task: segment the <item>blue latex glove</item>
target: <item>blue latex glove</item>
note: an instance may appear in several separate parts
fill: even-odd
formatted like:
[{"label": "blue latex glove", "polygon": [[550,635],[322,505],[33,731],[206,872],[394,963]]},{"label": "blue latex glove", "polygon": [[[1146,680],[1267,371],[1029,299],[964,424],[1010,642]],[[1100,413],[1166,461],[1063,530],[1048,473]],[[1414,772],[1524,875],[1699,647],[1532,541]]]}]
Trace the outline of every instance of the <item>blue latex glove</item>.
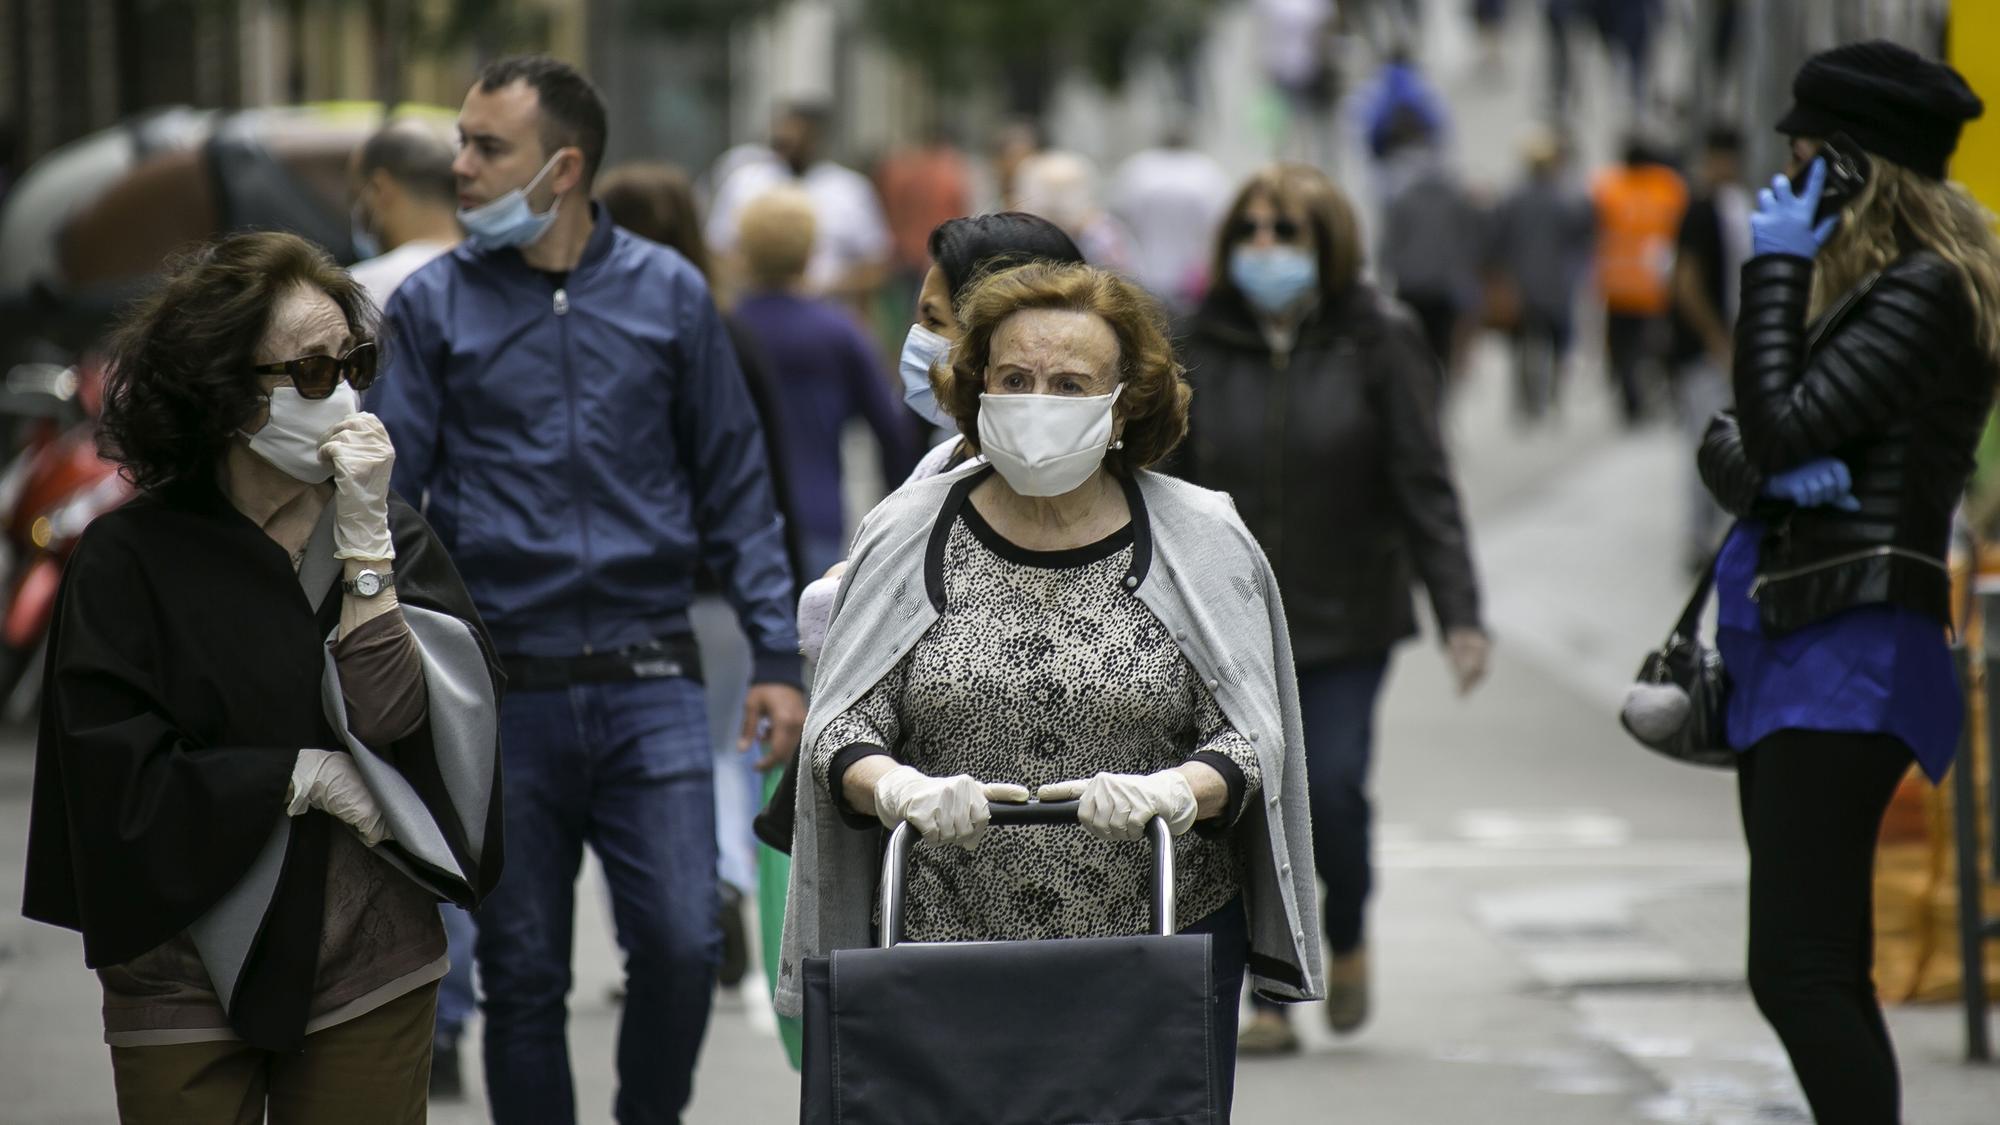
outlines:
[{"label": "blue latex glove", "polygon": [[1839,220],[1832,215],[1815,227],[1812,220],[1819,204],[1826,176],[1826,166],[1823,158],[1815,158],[1808,173],[1804,192],[1796,194],[1788,178],[1783,175],[1774,176],[1770,187],[1759,192],[1757,209],[1751,217],[1754,254],[1785,254],[1811,259],[1831,236]]},{"label": "blue latex glove", "polygon": [[1786,501],[1800,508],[1829,506],[1846,511],[1858,511],[1861,503],[1852,494],[1852,482],[1850,470],[1842,460],[1828,457],[1815,460],[1793,469],[1777,474],[1766,481],[1761,495]]}]

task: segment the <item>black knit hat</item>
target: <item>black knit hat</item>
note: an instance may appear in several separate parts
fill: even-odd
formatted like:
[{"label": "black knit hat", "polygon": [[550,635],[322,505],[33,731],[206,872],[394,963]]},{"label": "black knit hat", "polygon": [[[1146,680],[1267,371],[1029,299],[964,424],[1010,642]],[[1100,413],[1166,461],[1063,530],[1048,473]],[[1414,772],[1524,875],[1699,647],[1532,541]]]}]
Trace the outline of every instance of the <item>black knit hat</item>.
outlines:
[{"label": "black knit hat", "polygon": [[1785,135],[1824,138],[1843,132],[1864,150],[1925,176],[1942,179],[1964,123],[1982,115],[1983,103],[1955,70],[1888,41],[1877,40],[1841,46],[1813,56],[1803,64],[1793,83],[1794,105],[1778,123],[1777,130]]}]

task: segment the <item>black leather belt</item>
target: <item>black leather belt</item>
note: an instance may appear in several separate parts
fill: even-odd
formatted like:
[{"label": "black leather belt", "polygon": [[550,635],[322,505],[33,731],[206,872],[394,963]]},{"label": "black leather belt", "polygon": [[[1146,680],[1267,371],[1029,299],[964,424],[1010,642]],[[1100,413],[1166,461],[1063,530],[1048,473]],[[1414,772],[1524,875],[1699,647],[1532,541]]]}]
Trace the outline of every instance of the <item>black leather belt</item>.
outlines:
[{"label": "black leather belt", "polygon": [[701,680],[699,648],[692,636],[668,638],[612,652],[569,657],[502,656],[501,661],[507,675],[507,688],[511,691],[553,690],[583,683],[599,683],[679,677]]}]

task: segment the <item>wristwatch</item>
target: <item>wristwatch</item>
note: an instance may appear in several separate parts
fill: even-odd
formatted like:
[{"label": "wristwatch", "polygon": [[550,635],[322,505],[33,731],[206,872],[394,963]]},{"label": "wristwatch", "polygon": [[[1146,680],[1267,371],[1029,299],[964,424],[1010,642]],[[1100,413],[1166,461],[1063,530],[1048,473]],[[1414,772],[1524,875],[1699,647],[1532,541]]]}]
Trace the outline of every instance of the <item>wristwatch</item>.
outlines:
[{"label": "wristwatch", "polygon": [[372,569],[362,569],[353,579],[344,581],[341,586],[347,593],[361,597],[370,598],[377,596],[384,590],[395,586],[393,571],[379,571]]}]

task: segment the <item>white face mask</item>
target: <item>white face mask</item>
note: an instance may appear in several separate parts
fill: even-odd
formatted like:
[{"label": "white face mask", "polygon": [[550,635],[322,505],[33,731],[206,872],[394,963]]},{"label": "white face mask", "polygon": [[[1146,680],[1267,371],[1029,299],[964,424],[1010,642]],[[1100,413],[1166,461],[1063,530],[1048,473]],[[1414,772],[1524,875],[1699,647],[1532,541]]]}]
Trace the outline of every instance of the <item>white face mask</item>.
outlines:
[{"label": "white face mask", "polygon": [[294,386],[282,385],[270,392],[268,420],[259,431],[245,434],[250,450],[288,475],[307,483],[321,483],[333,477],[332,466],[320,458],[320,448],[331,427],[360,411],[360,395],[343,380],[327,398],[319,400],[304,399]]},{"label": "white face mask", "polygon": [[1059,496],[1077,489],[1097,470],[1113,437],[1113,406],[1123,388],[1121,383],[1111,394],[1088,397],[1029,394],[981,394],[978,425],[980,449],[1017,494],[1039,497]]},{"label": "white face mask", "polygon": [[905,403],[932,426],[949,429],[957,424],[937,403],[931,381],[931,372],[934,366],[943,359],[950,347],[950,340],[920,324],[913,324],[908,333],[900,356],[899,369],[905,392]]}]

